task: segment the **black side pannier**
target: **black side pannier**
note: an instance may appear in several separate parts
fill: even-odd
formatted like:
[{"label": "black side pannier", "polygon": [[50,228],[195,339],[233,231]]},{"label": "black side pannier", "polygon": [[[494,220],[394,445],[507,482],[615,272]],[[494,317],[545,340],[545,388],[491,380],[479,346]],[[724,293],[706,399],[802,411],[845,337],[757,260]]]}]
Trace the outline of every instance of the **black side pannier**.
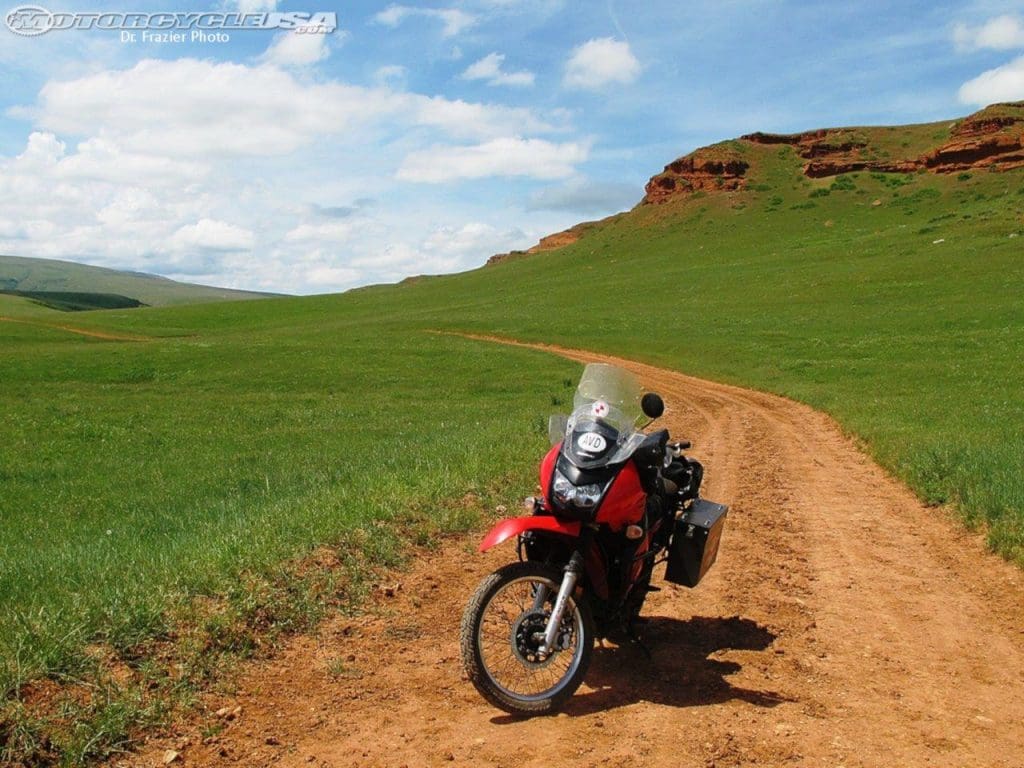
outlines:
[{"label": "black side pannier", "polygon": [[665,577],[667,581],[694,588],[715,562],[728,510],[726,506],[698,498],[681,517],[676,520],[669,552]]}]

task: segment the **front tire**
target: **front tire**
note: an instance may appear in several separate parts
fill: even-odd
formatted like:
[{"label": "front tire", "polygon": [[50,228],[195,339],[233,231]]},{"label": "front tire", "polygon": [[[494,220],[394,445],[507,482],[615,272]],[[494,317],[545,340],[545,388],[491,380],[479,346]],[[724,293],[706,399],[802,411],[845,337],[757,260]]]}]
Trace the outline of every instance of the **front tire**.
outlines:
[{"label": "front tire", "polygon": [[[487,701],[506,712],[519,715],[545,714],[555,711],[578,689],[588,669],[593,649],[593,626],[587,604],[570,596],[557,640],[558,649],[547,655],[538,654],[536,637],[544,628],[562,579],[562,573],[548,566],[530,561],[505,565],[484,579],[469,602],[461,622],[461,653],[464,668],[471,682]],[[546,589],[546,597],[538,609],[537,588]]]}]

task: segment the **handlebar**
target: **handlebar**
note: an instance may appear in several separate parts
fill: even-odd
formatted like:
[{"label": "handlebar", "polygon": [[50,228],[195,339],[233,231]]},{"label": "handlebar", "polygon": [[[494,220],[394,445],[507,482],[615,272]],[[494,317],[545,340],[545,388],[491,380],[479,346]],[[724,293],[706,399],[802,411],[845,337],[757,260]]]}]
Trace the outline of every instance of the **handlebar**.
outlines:
[{"label": "handlebar", "polygon": [[674,442],[668,446],[677,456],[682,451],[690,449],[692,446],[692,442],[688,440]]}]

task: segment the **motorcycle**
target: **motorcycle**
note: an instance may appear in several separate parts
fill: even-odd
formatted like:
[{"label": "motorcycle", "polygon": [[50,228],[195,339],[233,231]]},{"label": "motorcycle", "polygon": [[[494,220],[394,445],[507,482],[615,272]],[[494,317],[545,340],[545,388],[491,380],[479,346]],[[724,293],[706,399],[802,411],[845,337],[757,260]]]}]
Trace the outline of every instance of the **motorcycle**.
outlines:
[{"label": "motorcycle", "polygon": [[647,594],[658,589],[650,584],[655,566],[666,561],[665,581],[695,587],[715,562],[728,508],[699,497],[703,465],[683,455],[690,442],[669,442],[668,430],[641,431],[663,414],[664,404],[659,394],[643,394],[633,375],[617,366],[596,363],[586,366],[576,391],[571,415],[553,415],[548,423],[552,447],[540,463],[541,498],[526,499],[532,514],[500,521],[485,536],[478,550],[482,552],[515,537],[519,559],[484,577],[471,598],[461,620],[461,655],[465,672],[479,693],[493,705],[517,716],[556,712],[581,684],[589,666],[595,640],[623,633],[635,638],[635,627]]}]

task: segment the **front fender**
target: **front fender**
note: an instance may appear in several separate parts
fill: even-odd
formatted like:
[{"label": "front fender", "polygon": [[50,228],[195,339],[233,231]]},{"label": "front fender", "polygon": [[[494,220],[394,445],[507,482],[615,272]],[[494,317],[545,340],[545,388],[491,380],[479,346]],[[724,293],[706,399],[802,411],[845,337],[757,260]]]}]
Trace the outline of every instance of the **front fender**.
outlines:
[{"label": "front fender", "polygon": [[501,521],[494,526],[484,538],[479,547],[479,551],[483,552],[511,538],[527,531],[535,530],[559,533],[569,536],[578,537],[582,525],[578,522],[562,521],[550,515],[535,515],[506,519]]}]

